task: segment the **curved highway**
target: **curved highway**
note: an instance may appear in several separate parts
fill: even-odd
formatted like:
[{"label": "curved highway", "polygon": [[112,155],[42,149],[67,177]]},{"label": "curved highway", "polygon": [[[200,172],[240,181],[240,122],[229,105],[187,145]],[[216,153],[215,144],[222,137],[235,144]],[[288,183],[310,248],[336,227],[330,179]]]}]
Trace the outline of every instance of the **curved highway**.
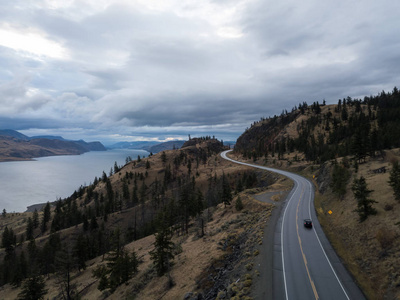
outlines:
[{"label": "curved highway", "polygon": [[[267,295],[272,299],[311,299],[330,299],[334,300],[349,299],[366,299],[340,261],[323,232],[315,214],[314,203],[314,191],[310,181],[303,177],[289,172],[233,160],[226,155],[230,150],[221,153],[221,157],[232,162],[281,174],[293,180],[294,185],[285,202],[275,229],[273,267],[273,295]],[[303,221],[306,217],[313,220],[313,225],[312,229],[303,227]]]}]

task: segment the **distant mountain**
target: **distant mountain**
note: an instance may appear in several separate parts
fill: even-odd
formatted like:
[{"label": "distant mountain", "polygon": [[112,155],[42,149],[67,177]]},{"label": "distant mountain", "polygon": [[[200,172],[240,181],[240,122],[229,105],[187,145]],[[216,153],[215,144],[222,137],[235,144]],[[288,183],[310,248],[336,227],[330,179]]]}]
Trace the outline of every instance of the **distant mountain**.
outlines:
[{"label": "distant mountain", "polygon": [[150,141],[125,142],[120,142],[107,147],[113,149],[136,149],[145,150],[149,152],[156,153],[166,150],[178,149],[181,148],[185,141],[177,140],[173,141],[163,142],[162,143]]},{"label": "distant mountain", "polygon": [[156,153],[161,152],[167,150],[180,149],[183,145],[186,142],[181,140],[177,140],[175,141],[171,141],[160,143],[150,147],[148,149],[144,149],[147,150],[149,152]]},{"label": "distant mountain", "polygon": [[76,141],[65,140],[65,139],[59,136],[49,136],[29,137],[13,130],[0,130],[0,161],[4,161],[25,160],[37,157],[61,155],[77,155],[91,151],[106,151],[106,148],[99,142],[92,142],[88,143],[82,140]]},{"label": "distant mountain", "polygon": [[42,138],[46,139],[59,140],[67,140],[65,139],[64,138],[60,136],[44,135],[42,136],[35,136],[28,138],[31,139],[37,139]]},{"label": "distant mountain", "polygon": [[136,149],[145,150],[145,149],[157,144],[159,142],[147,141],[129,142],[123,141],[125,142],[118,142],[107,147],[110,149]]},{"label": "distant mountain", "polygon": [[4,136],[16,138],[22,140],[29,140],[29,137],[17,131],[9,129],[3,129],[5,130],[0,130],[0,136]]},{"label": "distant mountain", "polygon": [[223,141],[223,144],[226,146],[232,146],[233,147],[236,143],[236,141]]},{"label": "distant mountain", "polygon": [[104,145],[100,142],[97,141],[93,142],[86,142],[82,140],[78,140],[80,141],[73,141],[77,144],[81,146],[87,151],[84,152],[95,151],[105,151],[107,150]]}]

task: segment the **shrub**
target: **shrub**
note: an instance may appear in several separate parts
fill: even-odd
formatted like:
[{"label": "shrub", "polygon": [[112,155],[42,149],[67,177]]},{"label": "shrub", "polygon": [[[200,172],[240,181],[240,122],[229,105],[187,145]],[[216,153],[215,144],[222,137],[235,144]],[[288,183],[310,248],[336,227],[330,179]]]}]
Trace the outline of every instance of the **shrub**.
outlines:
[{"label": "shrub", "polygon": [[237,211],[240,211],[244,208],[243,203],[240,196],[239,195],[236,201],[235,206],[235,207]]},{"label": "shrub", "polygon": [[386,228],[381,228],[377,231],[376,236],[376,238],[378,241],[381,247],[385,250],[389,249],[392,245],[397,236],[395,232],[391,231]]}]

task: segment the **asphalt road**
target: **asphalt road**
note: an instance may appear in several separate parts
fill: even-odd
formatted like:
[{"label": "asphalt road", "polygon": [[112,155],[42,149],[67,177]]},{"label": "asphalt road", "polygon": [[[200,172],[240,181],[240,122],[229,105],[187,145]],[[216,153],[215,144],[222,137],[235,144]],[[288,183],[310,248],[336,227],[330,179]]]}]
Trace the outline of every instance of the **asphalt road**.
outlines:
[{"label": "asphalt road", "polygon": [[[273,268],[273,276],[272,295],[268,295],[267,299],[307,299],[330,299],[334,300],[349,299],[366,299],[337,256],[323,232],[316,216],[314,206],[314,190],[312,184],[306,178],[289,172],[237,161],[227,158],[226,151],[220,154],[225,159],[240,164],[278,173],[290,178],[295,183],[284,204],[279,219],[275,225],[274,235]],[[313,220],[313,228],[305,228],[302,221],[307,218]]]}]

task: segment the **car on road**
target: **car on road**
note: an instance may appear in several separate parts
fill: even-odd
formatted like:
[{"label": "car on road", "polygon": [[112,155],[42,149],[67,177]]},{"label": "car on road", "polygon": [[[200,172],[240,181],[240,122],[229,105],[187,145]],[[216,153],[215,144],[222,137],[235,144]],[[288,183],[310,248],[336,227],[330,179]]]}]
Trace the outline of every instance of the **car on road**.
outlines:
[{"label": "car on road", "polygon": [[312,220],[310,219],[304,219],[304,227],[311,228],[312,228]]}]

